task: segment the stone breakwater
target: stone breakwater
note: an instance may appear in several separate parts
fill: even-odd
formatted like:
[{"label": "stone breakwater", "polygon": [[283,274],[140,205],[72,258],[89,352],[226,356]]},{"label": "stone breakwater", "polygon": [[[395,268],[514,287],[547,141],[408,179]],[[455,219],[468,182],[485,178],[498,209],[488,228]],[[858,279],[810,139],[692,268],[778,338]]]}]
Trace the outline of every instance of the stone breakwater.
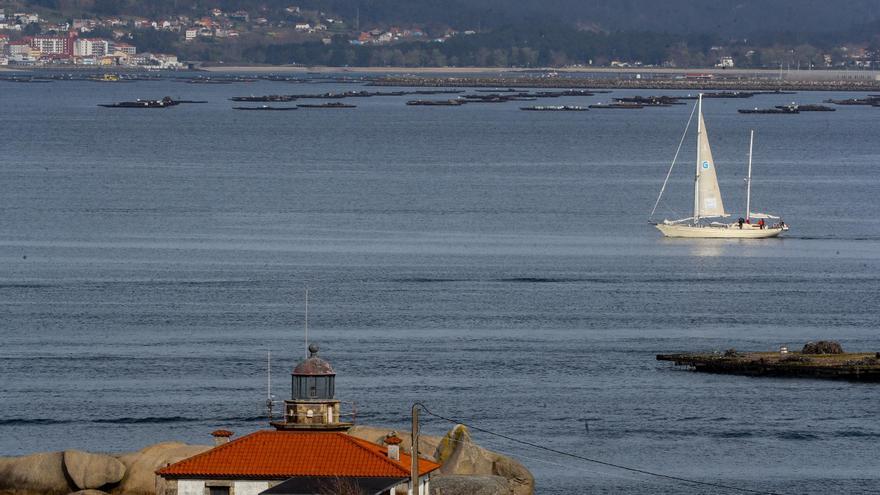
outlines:
[{"label": "stone breakwater", "polygon": [[[213,447],[202,445],[190,445],[178,442],[166,442],[149,446],[139,451],[113,455],[72,450],[42,453],[16,457],[0,457],[0,495],[64,495],[68,494],[89,495],[156,495],[156,469],[206,451]],[[534,478],[527,468],[515,460],[485,449],[474,443],[466,427],[458,424],[443,437],[421,435],[418,449],[422,455],[443,465],[431,479],[432,493],[436,495],[531,495],[534,490]],[[348,433],[353,436],[380,444],[391,429],[366,426],[354,426]],[[410,454],[411,439],[407,433],[396,432],[403,441],[402,450]]]},{"label": "stone breakwater", "polygon": [[547,78],[534,77],[442,77],[391,76],[373,79],[368,85],[375,86],[416,87],[477,87],[500,88],[552,88],[619,89],[683,90],[698,91],[708,90],[729,91],[861,91],[873,92],[880,91],[880,81],[867,79],[859,80],[798,80],[759,78],[738,78],[705,80],[657,78],[582,78],[560,77]]}]

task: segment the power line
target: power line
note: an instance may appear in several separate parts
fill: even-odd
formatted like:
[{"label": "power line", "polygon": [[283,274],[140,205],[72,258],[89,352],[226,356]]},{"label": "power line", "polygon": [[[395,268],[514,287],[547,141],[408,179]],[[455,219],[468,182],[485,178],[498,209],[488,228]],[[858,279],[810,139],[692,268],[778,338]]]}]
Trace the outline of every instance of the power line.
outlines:
[{"label": "power line", "polygon": [[[490,445],[492,451],[498,453],[508,456],[539,462],[558,467],[562,467],[568,469],[577,469],[591,473],[630,481],[641,480],[641,478],[631,475],[623,474],[619,473],[615,474],[610,471],[595,471],[584,466],[574,466],[537,457],[533,457],[525,455],[520,452],[509,452],[497,447]],[[463,444],[467,444],[476,447],[482,446],[472,441],[458,441],[450,439],[452,441]]]},{"label": "power line", "polygon": [[413,406],[420,406],[425,413],[440,419],[456,424],[462,424],[470,429],[491,435],[534,448],[577,459],[597,464],[646,475],[682,482],[746,493],[752,493],[766,495],[782,495],[776,492],[772,492],[748,489],[734,486],[696,480],[634,468],[591,458],[526,441],[478,427],[467,423],[432,412],[423,403],[417,402]]}]

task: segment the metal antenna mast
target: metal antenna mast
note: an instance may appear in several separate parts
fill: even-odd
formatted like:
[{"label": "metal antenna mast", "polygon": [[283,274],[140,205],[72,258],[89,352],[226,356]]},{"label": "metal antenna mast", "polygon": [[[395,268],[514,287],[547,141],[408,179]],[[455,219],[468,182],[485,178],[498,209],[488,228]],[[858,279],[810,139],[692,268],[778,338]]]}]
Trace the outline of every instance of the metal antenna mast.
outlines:
[{"label": "metal antenna mast", "polygon": [[308,310],[309,294],[309,290],[307,287],[305,290],[305,323],[304,327],[305,341],[305,356],[307,360],[309,356],[309,352],[308,323]]}]

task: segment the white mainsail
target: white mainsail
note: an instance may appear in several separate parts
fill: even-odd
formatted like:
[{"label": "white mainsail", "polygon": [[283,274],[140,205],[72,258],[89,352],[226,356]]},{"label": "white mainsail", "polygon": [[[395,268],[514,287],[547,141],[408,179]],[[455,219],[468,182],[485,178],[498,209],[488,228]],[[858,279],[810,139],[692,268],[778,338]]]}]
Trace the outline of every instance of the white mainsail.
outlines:
[{"label": "white mainsail", "polygon": [[694,221],[700,218],[728,216],[725,211],[717,179],[714,163],[703,116],[700,107],[698,126],[698,147],[696,179]]}]

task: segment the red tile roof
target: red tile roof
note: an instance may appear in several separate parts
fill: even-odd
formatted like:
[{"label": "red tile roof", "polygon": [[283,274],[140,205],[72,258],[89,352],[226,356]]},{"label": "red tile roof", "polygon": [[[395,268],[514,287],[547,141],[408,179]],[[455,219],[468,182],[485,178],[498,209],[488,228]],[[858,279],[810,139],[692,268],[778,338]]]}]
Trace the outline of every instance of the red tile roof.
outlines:
[{"label": "red tile roof", "polygon": [[[281,479],[299,476],[382,477],[409,477],[411,457],[402,453],[398,462],[387,457],[386,448],[341,432],[268,431],[263,429],[161,469],[155,473],[167,478],[258,479]],[[422,457],[419,462],[420,475],[427,474],[441,466]]]}]

